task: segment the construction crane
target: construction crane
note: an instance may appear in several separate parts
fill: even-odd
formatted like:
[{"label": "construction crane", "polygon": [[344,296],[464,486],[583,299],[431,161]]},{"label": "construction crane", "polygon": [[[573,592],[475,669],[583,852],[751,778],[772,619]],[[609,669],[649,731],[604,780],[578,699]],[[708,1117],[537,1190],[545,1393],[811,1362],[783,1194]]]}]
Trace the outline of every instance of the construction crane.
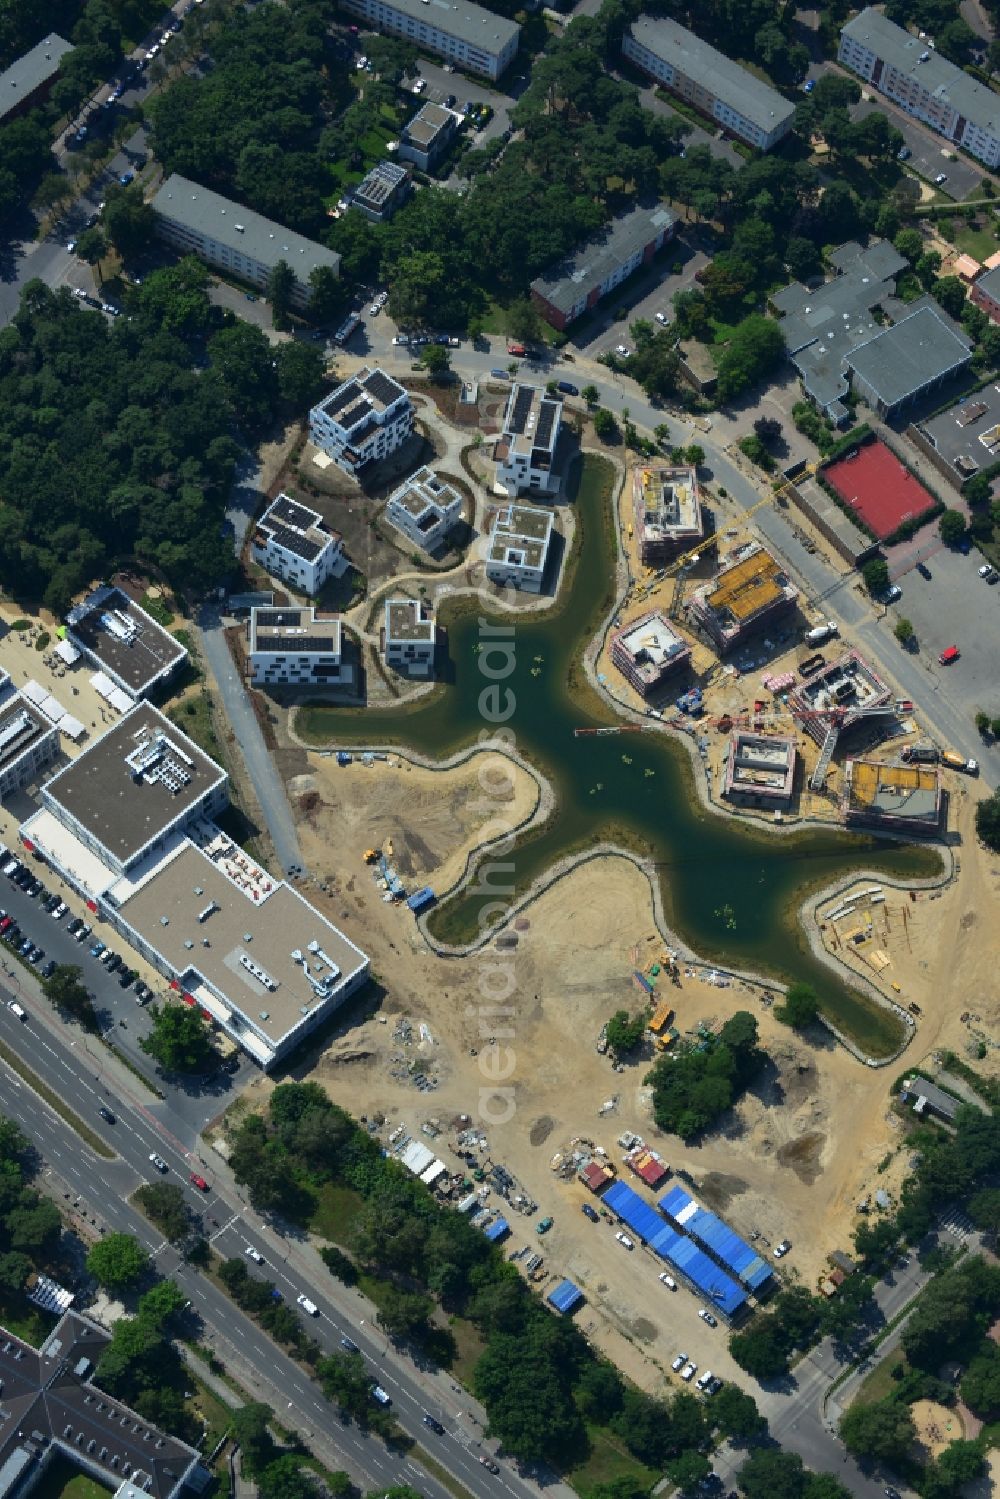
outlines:
[{"label": "construction crane", "polygon": [[[679,610],[688,568],[698,560],[703,551],[734,527],[730,525],[709,534],[697,545],[674,559],[664,570],[666,577],[676,575],[669,611],[670,618],[675,618]],[[788,481],[747,509],[737,523],[740,527],[760,509],[777,501],[784,493]]]}]

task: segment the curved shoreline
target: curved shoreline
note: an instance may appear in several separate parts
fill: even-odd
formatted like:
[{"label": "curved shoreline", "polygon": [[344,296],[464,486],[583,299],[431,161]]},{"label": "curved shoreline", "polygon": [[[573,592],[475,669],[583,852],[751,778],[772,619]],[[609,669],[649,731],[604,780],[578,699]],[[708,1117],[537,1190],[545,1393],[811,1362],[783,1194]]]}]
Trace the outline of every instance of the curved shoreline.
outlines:
[{"label": "curved shoreline", "polygon": [[[612,521],[616,525],[614,599],[580,658],[588,684],[608,707],[632,721],[662,731],[672,742],[685,744],[694,792],[704,810],[718,817],[734,818],[755,829],[785,836],[813,828],[828,832],[832,824],[808,816],[793,824],[766,822],[746,809],[720,806],[711,796],[706,776],[696,773],[702,762],[688,734],[661,720],[650,720],[598,681],[595,666],[632,580],[620,545],[621,505],[627,472],[617,459],[593,449],[581,449],[581,459],[587,452],[608,462],[616,470],[612,496]],[[470,957],[496,939],[518,914],[577,868],[597,858],[618,857],[628,860],[645,876],[650,889],[654,923],[665,944],[676,949],[688,965],[717,972],[765,990],[783,992],[788,986],[781,981],[699,957],[667,924],[660,886],[653,862],[613,842],[569,854],[552,865],[506,908],[505,914],[468,943],[458,947],[438,940],[428,931],[426,913],[415,921],[428,948],[441,958]],[[907,1048],[915,1030],[913,1019],[865,976],[854,971],[822,943],[816,909],[860,880],[878,880],[900,890],[942,888],[955,877],[955,858],[949,845],[935,842],[944,866],[938,875],[901,882],[878,871],[853,870],[804,898],[793,917],[802,927],[812,953],[837,979],[901,1021],[904,1028],[900,1043],[886,1058],[871,1058],[824,1015],[819,1018],[834,1037],[859,1060],[872,1067],[889,1065]],[[518,835],[541,829],[558,804],[551,781],[517,750],[488,743],[468,745],[439,761],[397,744],[344,744],[343,749],[355,755],[363,753],[391,754],[433,772],[452,769],[482,752],[503,755],[534,778],[540,794],[531,815],[499,836],[469,850],[462,875],[439,898],[454,899],[469,887],[491,852]],[[319,754],[337,753],[338,746],[312,746],[294,731],[295,711],[289,718],[289,735],[302,749]],[[516,617],[518,611],[492,596],[483,603]],[[910,845],[913,841],[882,832],[871,834],[883,842]],[[454,589],[454,595],[483,596],[480,588]],[[426,695],[428,684],[422,686],[410,699]]]}]

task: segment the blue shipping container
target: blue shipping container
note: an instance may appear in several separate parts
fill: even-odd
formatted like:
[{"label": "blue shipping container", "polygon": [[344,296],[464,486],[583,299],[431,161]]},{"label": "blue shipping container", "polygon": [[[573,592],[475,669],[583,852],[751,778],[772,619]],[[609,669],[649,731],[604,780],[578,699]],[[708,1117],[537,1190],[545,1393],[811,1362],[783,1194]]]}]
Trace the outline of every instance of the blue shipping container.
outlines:
[{"label": "blue shipping container", "polygon": [[417,913],[424,909],[434,902],[435,896],[430,886],[424,886],[408,898],[406,904],[411,911]]}]

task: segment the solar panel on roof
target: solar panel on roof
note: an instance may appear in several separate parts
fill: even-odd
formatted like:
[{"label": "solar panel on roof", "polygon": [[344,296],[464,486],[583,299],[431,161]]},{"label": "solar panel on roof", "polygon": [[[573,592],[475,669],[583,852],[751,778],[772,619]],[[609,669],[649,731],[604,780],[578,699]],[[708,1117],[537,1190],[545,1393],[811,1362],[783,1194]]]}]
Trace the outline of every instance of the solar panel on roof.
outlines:
[{"label": "solar panel on roof", "polygon": [[289,610],[259,609],[256,615],[256,622],[259,627],[267,627],[272,628],[297,626],[302,616],[302,611],[297,609]]},{"label": "solar panel on roof", "polygon": [[366,389],[373,397],[388,406],[401,395],[401,388],[396,382],[379,370],[373,370],[363,382]]},{"label": "solar panel on roof", "polygon": [[346,383],[339,392],[334,392],[323,405],[322,409],[330,415],[334,415],[352,401],[356,400],[360,394],[360,388],[355,380]]},{"label": "solar panel on roof", "polygon": [[535,436],[536,443],[544,447],[548,447],[554,422],[555,414],[554,403],[545,401],[540,404]]},{"label": "solar panel on roof", "polygon": [[321,545],[300,533],[281,526],[275,526],[273,530],[273,539],[277,545],[307,561],[313,561],[322,549]]},{"label": "solar panel on roof", "polygon": [[524,432],[528,416],[531,408],[534,392],[533,387],[519,386],[515,393],[513,407],[508,424],[508,430],[519,434]]},{"label": "solar panel on roof", "polygon": [[324,636],[295,635],[269,637],[263,642],[258,642],[258,647],[268,653],[277,654],[286,653],[317,653],[328,652],[334,649],[335,639],[334,635]]},{"label": "solar panel on roof", "polygon": [[370,401],[362,396],[339,420],[342,428],[349,431],[364,419],[372,416],[372,407]]},{"label": "solar panel on roof", "polygon": [[306,530],[315,523],[316,513],[297,503],[286,496],[279,496],[274,502],[267,515],[277,520],[282,521],[299,529]]}]

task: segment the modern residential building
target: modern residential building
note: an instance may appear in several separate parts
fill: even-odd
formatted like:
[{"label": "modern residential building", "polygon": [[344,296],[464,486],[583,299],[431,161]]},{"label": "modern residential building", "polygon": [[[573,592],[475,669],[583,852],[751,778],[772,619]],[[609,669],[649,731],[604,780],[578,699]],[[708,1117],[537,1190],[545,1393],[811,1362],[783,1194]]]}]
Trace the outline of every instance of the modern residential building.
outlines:
[{"label": "modern residential building", "polygon": [[881,331],[847,356],[854,392],[882,417],[892,417],[912,402],[963,373],[971,365],[973,340],[938,308],[924,304],[886,330]]},{"label": "modern residential building", "polygon": [[312,295],[309,274],[323,266],[339,277],[340,255],[285,227],[174,172],[163,184],[152,200],[159,236],[182,254],[195,254],[211,265],[265,290],[273,268],[282,260],[290,267],[295,277],[291,300],[296,308],[306,308]]},{"label": "modern residential building", "polygon": [[697,545],[703,534],[703,522],[696,468],[688,464],[663,468],[635,467],[632,485],[634,521],[641,561],[645,566],[657,567]]},{"label": "modern residential building", "polygon": [[494,450],[497,485],[513,498],[523,492],[550,492],[558,487],[554,462],[562,416],[562,403],[547,394],[543,388],[514,381],[509,395],[501,433]]},{"label": "modern residential building", "polygon": [[705,630],[721,653],[725,654],[752,634],[794,609],[799,593],[778,561],[756,542],[748,542],[723,559],[715,579],[694,591],[689,607],[693,619]]},{"label": "modern residential building", "polygon": [[4,1396],[0,1412],[0,1493],[7,1499],[24,1499],[56,1458],[82,1470],[117,1499],[145,1495],[152,1499],[176,1499],[182,1492],[201,1493],[212,1480],[212,1472],[202,1465],[198,1451],[151,1424],[143,1416],[91,1383],[97,1362],[110,1341],[109,1332],[72,1309],[63,1314],[38,1350],[16,1333],[0,1327],[0,1376]]},{"label": "modern residential building", "polygon": [[552,512],[512,504],[499,508],[492,528],[487,555],[486,574],[490,580],[502,586],[512,586],[534,593],[540,592],[544,577],[553,526]]},{"label": "modern residential building", "polygon": [[994,323],[1000,324],[1000,266],[987,271],[972,283],[969,294],[970,300],[990,317]]},{"label": "modern residential building", "polygon": [[347,379],[309,412],[310,439],[345,472],[355,477],[368,464],[385,459],[406,441],[413,429],[414,411],[408,393],[398,381],[378,368],[364,367]]},{"label": "modern residential building", "polygon": [[671,18],[642,16],[626,31],[622,43],[622,54],[643,72],[739,138],[763,151],[769,150],[791,130],[795,106],[775,90]]},{"label": "modern residential building", "polygon": [[386,222],[408,197],[411,187],[410,172],[395,161],[383,160],[375,165],[352,192],[350,202],[372,222]]},{"label": "modern residential building", "polygon": [[69,611],[66,617],[66,636],[76,647],[119,688],[136,701],[161,691],[181,671],[188,659],[188,650],[122,590],[112,585],[102,585]]},{"label": "modern residential building", "polygon": [[837,60],[906,112],[993,169],[1000,163],[1000,101],[992,90],[940,55],[930,40],[913,35],[868,6],[843,26]]},{"label": "modern residential building", "polygon": [[256,523],[251,539],[251,552],[254,560],[270,574],[287,582],[298,591],[314,596],[327,580],[339,572],[343,565],[343,548],[340,534],[331,530],[319,514],[281,492]]},{"label": "modern residential building", "polygon": [[443,106],[427,102],[405,126],[401,134],[396,153],[399,158],[411,162],[423,172],[432,172],[446,153],[458,130],[458,117],[454,111]]},{"label": "modern residential building", "polygon": [[942,810],[941,776],[937,766],[922,764],[890,765],[867,759],[854,759],[845,762],[841,808],[842,814],[847,825],[880,826],[902,832],[934,834],[939,830]]},{"label": "modern residential building", "polygon": [[56,756],[59,749],[59,731],[53,722],[33,703],[21,693],[5,698],[0,708],[0,801],[28,785]]},{"label": "modern residential building", "polygon": [[185,1002],[195,1005],[266,1070],[296,1047],[366,980],[369,958],[290,886],[255,863],[212,821],[229,805],[226,773],[150,704],[139,704],[41,789],[42,807],[18,830],[25,847],[40,854],[85,900],[90,908],[151,964]]},{"label": "modern residential building", "polygon": [[461,70],[478,74],[494,80],[502,75],[517,53],[520,31],[520,25],[466,0],[342,0],[343,9],[380,32],[401,37],[420,49],[436,53]]},{"label": "modern residential building", "polygon": [[411,542],[429,554],[440,546],[462,516],[462,498],[458,491],[428,467],[424,466],[411,475],[390,497],[386,509],[386,519]]},{"label": "modern residential building", "polygon": [[738,729],[731,734],[721,794],[736,804],[784,810],[789,806],[793,791],[797,753],[794,738],[773,736]]},{"label": "modern residential building", "polygon": [[691,651],[689,644],[674,628],[665,614],[658,610],[647,613],[632,621],[612,636],[611,660],[633,688],[645,698],[653,696],[667,678],[673,675],[690,661]]},{"label": "modern residential building", "polygon": [[314,607],[294,608],[252,608],[247,628],[249,678],[255,687],[276,684],[348,687],[354,683],[354,669],[343,660],[340,616],[318,614]]},{"label": "modern residential building", "polygon": [[532,298],[544,319],[561,331],[624,281],[641,265],[648,264],[656,254],[675,234],[678,218],[667,208],[661,205],[654,207],[636,207],[612,222],[570,256],[531,283]]},{"label": "modern residential building", "polygon": [[398,597],[386,601],[382,645],[386,664],[414,676],[428,676],[433,670],[436,641],[436,623],[421,601],[406,597]]},{"label": "modern residential building", "polygon": [[50,34],[15,61],[0,75],[0,124],[8,123],[44,100],[58,75],[62,59],[72,48],[72,44],[56,34]]}]

